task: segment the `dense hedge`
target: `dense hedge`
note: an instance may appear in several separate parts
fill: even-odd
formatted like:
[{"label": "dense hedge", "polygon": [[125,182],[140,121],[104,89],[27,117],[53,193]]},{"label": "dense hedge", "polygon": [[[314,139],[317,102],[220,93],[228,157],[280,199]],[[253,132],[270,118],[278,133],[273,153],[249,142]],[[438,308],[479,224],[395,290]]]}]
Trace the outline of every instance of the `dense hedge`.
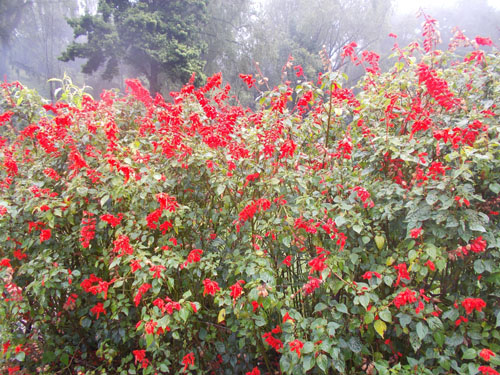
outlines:
[{"label": "dense hedge", "polygon": [[[19,84],[2,84],[0,119],[0,325],[1,355],[5,373],[89,374],[266,373],[393,374],[495,374],[500,346],[500,238],[498,212],[500,208],[500,154],[498,112],[500,56],[488,38],[469,39],[458,33],[450,49],[462,44],[469,48],[465,58],[432,49],[437,35],[429,18],[423,46],[395,47],[396,65],[384,75],[379,72],[375,53],[357,53],[355,43],[344,48],[345,58],[366,68],[366,76],[354,92],[341,86],[345,76],[328,71],[315,82],[304,79],[296,88],[285,84],[262,94],[256,111],[233,105],[229,89],[217,74],[198,90],[189,83],[168,102],[159,95],[153,99],[137,80],[127,80],[128,95],[122,96],[108,90],[97,101],[68,84],[63,87],[62,100],[52,105]],[[251,86],[257,84],[251,75],[241,76]],[[291,73],[301,74],[301,68],[290,66]]]}]

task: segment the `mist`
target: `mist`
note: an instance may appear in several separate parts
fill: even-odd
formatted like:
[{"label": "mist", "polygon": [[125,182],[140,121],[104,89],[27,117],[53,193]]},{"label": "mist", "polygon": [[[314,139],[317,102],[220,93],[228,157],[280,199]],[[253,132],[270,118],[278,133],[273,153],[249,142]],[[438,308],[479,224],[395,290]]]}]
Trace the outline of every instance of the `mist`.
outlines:
[{"label": "mist", "polygon": [[[203,46],[200,58],[203,64],[202,73],[206,76],[222,70],[224,78],[244,100],[253,101],[253,97],[246,92],[239,78],[240,73],[258,74],[272,86],[282,81],[282,67],[292,55],[296,64],[301,64],[307,77],[311,79],[324,68],[319,53],[324,47],[334,69],[341,69],[344,65],[339,51],[353,40],[361,47],[371,49],[381,56],[381,64],[392,65],[388,57],[391,53],[394,41],[388,34],[397,34],[400,46],[419,38],[422,19],[415,15],[419,9],[438,20],[441,33],[441,49],[446,49],[456,26],[469,37],[488,36],[496,43],[500,37],[500,1],[484,0],[471,1],[451,0],[443,2],[419,1],[366,0],[354,2],[335,0],[302,1],[296,0],[212,0],[206,2],[206,22],[196,30]],[[126,77],[138,77],[145,80],[148,73],[124,59],[117,59],[114,73],[103,77],[104,64],[90,74],[82,74],[82,66],[87,60],[79,57],[63,63],[60,58],[74,40],[74,31],[67,21],[87,14],[98,15],[99,0],[0,0],[0,76],[6,81],[20,81],[25,86],[36,89],[40,94],[53,100],[57,84],[50,78],[62,78],[66,73],[76,85],[92,87],[91,94],[96,95],[104,89],[121,88]],[[180,83],[170,74],[160,75],[160,90],[165,94],[179,87]],[[353,83],[360,74],[353,70],[348,72]],[[76,38],[76,43],[86,43],[86,36]]]}]

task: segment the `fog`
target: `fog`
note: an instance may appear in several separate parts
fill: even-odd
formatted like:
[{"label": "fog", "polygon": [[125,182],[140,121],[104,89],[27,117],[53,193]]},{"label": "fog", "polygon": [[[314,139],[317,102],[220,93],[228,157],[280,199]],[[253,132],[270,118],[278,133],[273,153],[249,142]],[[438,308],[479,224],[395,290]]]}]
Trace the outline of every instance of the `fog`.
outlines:
[{"label": "fog", "polygon": [[[331,0],[207,0],[204,22],[188,32],[194,33],[201,63],[201,74],[208,75],[221,71],[234,90],[245,96],[238,73],[260,74],[273,86],[282,80],[281,69],[291,54],[302,65],[307,76],[311,77],[323,68],[319,53],[323,46],[335,69],[343,68],[339,53],[344,45],[353,41],[380,54],[382,64],[390,65],[389,57],[394,41],[388,33],[396,33],[400,45],[419,39],[421,20],[415,16],[420,8],[439,21],[443,43],[439,48],[446,49],[454,26],[462,28],[468,37],[488,36],[497,44],[500,36],[500,0],[450,0],[437,2],[430,0],[415,1],[367,0],[353,1]],[[103,89],[122,88],[124,78],[135,75],[147,82],[152,73],[130,59],[130,54],[141,50],[121,49],[112,56],[112,74],[104,70],[111,56],[106,46],[100,46],[101,54],[62,62],[60,58],[74,40],[73,28],[66,21],[88,14],[100,16],[98,10],[99,0],[0,0],[0,74],[3,80],[17,81],[40,92],[43,96],[54,99],[55,83],[49,82],[49,78],[61,78],[66,72],[77,85],[88,85],[93,88],[92,92],[95,96]],[[161,63],[157,90],[166,93],[177,88],[184,76],[179,74],[179,66]],[[82,65],[90,60],[97,66],[90,75],[82,73]],[[77,43],[86,43],[86,36],[79,36]],[[132,8],[141,1],[129,1]],[[255,62],[259,62],[260,73],[256,70]],[[356,71],[350,72],[355,81]],[[138,28],[136,35],[143,32]]]}]

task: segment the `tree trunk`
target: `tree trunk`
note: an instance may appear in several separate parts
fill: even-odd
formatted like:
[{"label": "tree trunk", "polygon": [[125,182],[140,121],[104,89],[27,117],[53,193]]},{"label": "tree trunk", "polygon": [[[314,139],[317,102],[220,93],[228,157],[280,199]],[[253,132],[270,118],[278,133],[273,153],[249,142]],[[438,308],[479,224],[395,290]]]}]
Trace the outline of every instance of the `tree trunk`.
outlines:
[{"label": "tree trunk", "polygon": [[150,95],[154,98],[156,95],[156,93],[160,93],[161,85],[159,81],[159,66],[157,62],[156,61],[152,61],[150,65],[150,73],[148,77]]}]

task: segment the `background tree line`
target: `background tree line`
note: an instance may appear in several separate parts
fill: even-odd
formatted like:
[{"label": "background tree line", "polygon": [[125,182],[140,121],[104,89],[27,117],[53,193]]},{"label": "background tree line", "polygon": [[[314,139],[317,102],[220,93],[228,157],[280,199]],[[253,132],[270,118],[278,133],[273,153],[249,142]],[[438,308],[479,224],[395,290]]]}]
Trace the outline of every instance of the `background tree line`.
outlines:
[{"label": "background tree line", "polygon": [[[97,93],[105,88],[122,87],[124,77],[139,77],[148,83],[150,91],[168,93],[189,80],[194,71],[200,83],[206,76],[222,71],[236,94],[248,105],[253,99],[239,78],[240,73],[257,74],[261,81],[272,87],[284,80],[296,80],[304,77],[283,77],[281,68],[293,56],[293,65],[302,65],[307,78],[312,80],[323,67],[327,56],[333,69],[343,68],[342,47],[354,40],[362,48],[367,48],[380,54],[382,66],[393,47],[394,40],[388,37],[389,32],[397,30],[401,45],[418,35],[421,21],[412,14],[395,13],[393,0],[175,0],[168,2],[157,0],[0,0],[0,75],[10,80],[19,80],[53,98],[55,87],[50,78],[61,77],[66,72],[79,84],[88,84]],[[448,42],[453,26],[462,26],[471,36],[484,35],[498,41],[500,33],[497,23],[500,13],[485,0],[471,2],[460,0],[455,7],[430,9],[431,14],[441,22],[443,44]],[[355,80],[359,73],[350,70],[349,75]],[[324,54],[322,61],[319,53],[322,49]]]}]

